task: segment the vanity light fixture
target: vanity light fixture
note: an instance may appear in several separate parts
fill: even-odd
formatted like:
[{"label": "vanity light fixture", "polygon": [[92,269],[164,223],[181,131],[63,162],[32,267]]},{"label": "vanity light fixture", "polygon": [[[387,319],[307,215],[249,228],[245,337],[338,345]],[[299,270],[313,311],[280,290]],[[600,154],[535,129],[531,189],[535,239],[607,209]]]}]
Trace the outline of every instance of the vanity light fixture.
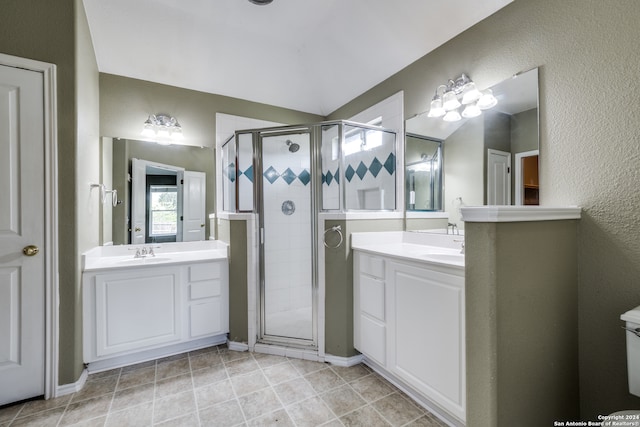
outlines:
[{"label": "vanity light fixture", "polygon": [[[437,87],[431,102],[428,117],[442,117],[444,121],[452,122],[461,120],[463,117],[468,118],[475,117],[481,114],[482,110],[491,108],[497,104],[497,101],[489,89],[483,92],[479,91],[474,82],[465,74],[463,74],[454,80],[450,79],[446,85],[441,85]],[[458,109],[462,106],[465,106],[461,114]],[[438,92],[442,89],[442,95]]]},{"label": "vanity light fixture", "polygon": [[148,138],[155,138],[157,143],[162,144],[169,144],[173,141],[179,141],[183,139],[183,135],[182,128],[175,117],[165,114],[148,115],[148,119],[144,123],[141,134]]}]

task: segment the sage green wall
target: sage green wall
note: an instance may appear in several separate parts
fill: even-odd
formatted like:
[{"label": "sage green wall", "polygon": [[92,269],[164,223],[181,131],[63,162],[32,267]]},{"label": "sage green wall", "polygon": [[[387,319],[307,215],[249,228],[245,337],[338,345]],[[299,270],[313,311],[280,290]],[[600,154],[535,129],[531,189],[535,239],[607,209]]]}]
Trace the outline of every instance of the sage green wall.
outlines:
[{"label": "sage green wall", "polygon": [[405,117],[427,110],[434,88],[464,71],[482,88],[491,86],[517,72],[539,66],[540,116],[540,158],[541,204],[546,205],[580,205],[584,210],[579,227],[579,327],[575,332],[580,337],[580,394],[581,416],[588,419],[624,408],[640,407],[640,398],[628,394],[624,335],[619,317],[621,313],[640,304],[640,230],[637,219],[640,201],[638,189],[640,152],[640,109],[632,107],[640,97],[637,74],[640,64],[637,42],[640,38],[640,4],[635,0],[617,0],[613,2],[594,0],[517,0],[331,114],[330,119],[347,117],[403,89]]},{"label": "sage green wall", "polygon": [[[76,184],[76,219],[75,230],[77,242],[74,295],[73,305],[74,309],[74,331],[73,348],[74,356],[67,361],[73,360],[73,375],[68,378],[69,382],[77,380],[82,372],[82,302],[81,279],[81,254],[100,244],[100,224],[101,198],[97,189],[91,190],[89,183],[101,183],[100,163],[99,106],[99,92],[98,69],[87,20],[82,0],[75,0],[76,58]],[[67,221],[62,216],[59,221]]]},{"label": "sage green wall", "polygon": [[165,113],[175,116],[179,121],[183,129],[185,144],[198,146],[215,147],[216,136],[215,119],[216,113],[223,113],[288,124],[311,123],[323,120],[320,116],[219,95],[210,94],[141,80],[101,73],[100,78],[100,135],[130,139],[139,139],[143,123],[149,114]]},{"label": "sage green wall", "polygon": [[[177,145],[161,146],[155,143],[136,140],[114,139],[114,152],[119,154],[118,159],[118,164],[114,164],[114,171],[118,171],[114,176],[114,185],[123,203],[114,208],[117,213],[117,223],[113,228],[118,230],[118,235],[114,237],[113,244],[128,244],[128,234],[125,229],[126,218],[129,214],[130,206],[129,197],[124,197],[125,193],[120,191],[128,187],[127,174],[131,167],[131,159],[135,158],[184,168],[189,171],[197,171],[206,173],[206,194],[205,211],[207,220],[206,222],[205,239],[210,235],[208,215],[215,212],[215,157],[213,148]],[[124,153],[125,158],[121,157]]]},{"label": "sage green wall", "polygon": [[230,220],[220,219],[218,225],[218,239],[230,244],[229,285],[229,324],[230,328],[229,337],[230,341],[241,343],[248,343],[248,299],[247,290],[248,284],[247,271],[248,267],[247,254],[247,222],[244,220]]},{"label": "sage green wall", "polygon": [[[337,249],[325,248],[325,352],[331,355],[343,357],[348,357],[358,354],[353,345],[353,260],[350,237],[351,233],[371,231],[401,231],[403,226],[403,220],[399,219],[391,220],[330,220],[324,221],[324,230],[340,225],[344,237],[344,242]],[[333,241],[330,233],[327,237],[327,244],[336,245],[339,241]]]},{"label": "sage green wall", "polygon": [[[94,140],[93,123],[97,121],[97,109],[91,101],[97,99],[97,91],[93,89],[93,73],[97,74],[82,4],[80,0],[63,0],[52,2],[37,0],[4,0],[0,17],[0,52],[55,64],[57,68],[58,173],[59,257],[59,384],[76,382],[82,369],[79,265],[78,261],[79,253],[96,240],[98,227],[92,233],[91,228],[95,222],[92,213],[89,222],[80,224],[77,220],[78,212],[88,206],[87,193],[89,180],[94,176],[84,168],[76,169],[79,160],[87,160],[99,141]],[[83,183],[82,193],[77,193]],[[97,160],[89,160],[93,166]],[[97,213],[97,203],[94,208]]]},{"label": "sage green wall", "polygon": [[492,223],[466,223],[466,261],[467,399],[467,427],[502,426],[534,426],[553,425],[553,421],[579,420],[577,306],[577,221],[548,221],[542,222]]}]

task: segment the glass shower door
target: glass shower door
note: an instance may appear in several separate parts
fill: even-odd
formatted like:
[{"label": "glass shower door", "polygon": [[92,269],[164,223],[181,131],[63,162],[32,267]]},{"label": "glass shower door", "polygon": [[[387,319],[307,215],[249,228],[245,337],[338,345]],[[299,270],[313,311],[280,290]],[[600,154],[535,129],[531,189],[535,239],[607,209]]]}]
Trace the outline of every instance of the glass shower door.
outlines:
[{"label": "glass shower door", "polygon": [[315,228],[312,183],[310,133],[289,134],[262,136],[260,145],[262,178],[260,195],[261,289],[261,341],[315,346],[315,324],[314,291],[315,287],[314,256]]}]

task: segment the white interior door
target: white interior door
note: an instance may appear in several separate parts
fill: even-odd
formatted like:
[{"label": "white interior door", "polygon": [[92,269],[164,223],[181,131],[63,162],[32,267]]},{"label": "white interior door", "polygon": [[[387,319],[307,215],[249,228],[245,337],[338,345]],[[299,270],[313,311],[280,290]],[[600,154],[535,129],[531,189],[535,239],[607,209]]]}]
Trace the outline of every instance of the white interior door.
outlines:
[{"label": "white interior door", "polygon": [[489,149],[487,160],[487,205],[511,205],[511,153],[497,150]]},{"label": "white interior door", "polygon": [[45,246],[44,231],[44,210],[44,82],[42,73],[0,65],[0,405],[44,394],[45,382],[45,266],[43,253],[39,251]]},{"label": "white interior door", "polygon": [[146,170],[147,162],[134,158],[132,160],[132,177],[131,200],[131,235],[130,244],[145,244],[146,198]]},{"label": "white interior door", "polygon": [[182,233],[183,241],[198,241],[205,240],[205,212],[206,182],[206,174],[202,172],[188,171],[184,171],[183,176],[183,212]]}]

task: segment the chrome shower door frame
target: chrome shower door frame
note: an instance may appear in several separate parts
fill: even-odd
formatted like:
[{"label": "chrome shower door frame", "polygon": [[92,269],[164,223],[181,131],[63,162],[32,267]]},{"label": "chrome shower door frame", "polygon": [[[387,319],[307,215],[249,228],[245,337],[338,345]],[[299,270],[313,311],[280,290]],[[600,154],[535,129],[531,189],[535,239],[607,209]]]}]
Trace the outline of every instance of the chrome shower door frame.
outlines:
[{"label": "chrome shower door frame", "polygon": [[[258,217],[259,289],[258,307],[259,319],[257,343],[313,350],[318,350],[318,257],[317,236],[319,184],[319,170],[318,149],[314,126],[302,126],[288,127],[283,127],[254,130],[253,134],[254,164],[255,176],[261,179],[255,179],[254,203]],[[263,142],[265,138],[301,134],[307,134],[309,139],[310,161],[310,198],[311,252],[312,338],[307,339],[266,334],[265,330],[266,322],[265,298],[266,294],[265,242],[264,238],[265,222],[264,183]]]}]

